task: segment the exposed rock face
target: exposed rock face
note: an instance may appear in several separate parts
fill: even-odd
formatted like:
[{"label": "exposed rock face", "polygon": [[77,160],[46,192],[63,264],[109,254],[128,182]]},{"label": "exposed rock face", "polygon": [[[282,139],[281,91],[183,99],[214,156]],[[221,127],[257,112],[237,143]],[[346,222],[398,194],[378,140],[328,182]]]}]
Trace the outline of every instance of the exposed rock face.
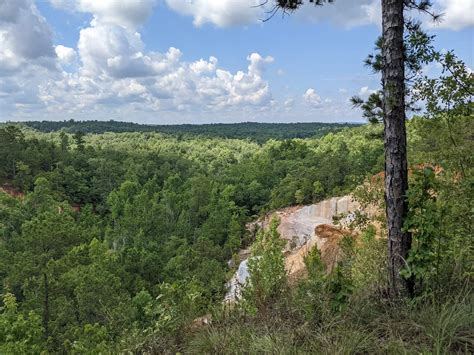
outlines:
[{"label": "exposed rock face", "polygon": [[231,302],[236,300],[241,297],[242,285],[246,285],[245,284],[249,276],[248,263],[248,258],[247,260],[242,261],[239,266],[236,272],[232,278],[228,283],[228,291],[225,297],[225,302]]},{"label": "exposed rock face", "polygon": [[[258,228],[267,228],[274,215],[278,216],[280,220],[278,230],[282,238],[287,240],[285,251],[285,261],[290,280],[295,279],[304,273],[304,257],[315,245],[321,252],[322,258],[329,270],[333,267],[339,253],[338,242],[347,232],[333,226],[333,217],[343,214],[348,215],[339,223],[343,226],[351,221],[353,212],[361,207],[349,196],[331,198],[312,205],[291,207],[279,210],[267,215],[262,219],[248,225],[249,231],[254,231]],[[240,265],[235,275],[228,283],[229,290],[224,301],[235,301],[241,294],[241,289],[248,279],[249,274],[247,266],[247,260],[243,260]]]}]

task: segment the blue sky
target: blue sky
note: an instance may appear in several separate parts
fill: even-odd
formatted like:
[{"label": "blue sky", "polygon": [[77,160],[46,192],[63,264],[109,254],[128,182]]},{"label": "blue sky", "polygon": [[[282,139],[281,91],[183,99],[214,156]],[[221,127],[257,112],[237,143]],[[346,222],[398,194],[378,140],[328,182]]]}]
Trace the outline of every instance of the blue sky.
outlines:
[{"label": "blue sky", "polygon": [[[262,9],[252,7],[258,0],[45,0],[4,0],[0,5],[0,79],[0,121],[42,119],[110,119],[150,123],[196,123],[248,121],[279,122],[321,121],[328,122],[362,121],[360,112],[351,108],[348,99],[354,94],[367,95],[378,87],[379,78],[362,65],[380,31],[379,0],[339,0],[322,8],[306,7],[290,16],[276,16],[270,21],[262,23]],[[452,49],[470,68],[474,67],[473,31],[474,7],[472,0],[435,0],[435,8],[444,14],[444,20],[435,26],[424,18],[426,29],[437,36],[436,46],[441,49]]]}]

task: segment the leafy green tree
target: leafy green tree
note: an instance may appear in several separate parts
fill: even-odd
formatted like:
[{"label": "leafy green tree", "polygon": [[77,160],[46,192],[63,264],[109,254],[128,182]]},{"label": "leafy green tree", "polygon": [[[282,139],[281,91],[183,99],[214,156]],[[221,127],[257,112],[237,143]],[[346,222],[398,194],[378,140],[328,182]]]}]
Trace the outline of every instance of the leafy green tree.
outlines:
[{"label": "leafy green tree", "polygon": [[14,180],[17,176],[18,170],[18,165],[22,158],[22,154],[25,143],[24,135],[18,127],[11,125],[4,128],[0,128],[0,155],[2,158],[0,162],[0,179],[10,179]]},{"label": "leafy green tree", "polygon": [[252,251],[251,256],[248,262],[249,276],[248,283],[243,290],[244,304],[252,310],[262,312],[277,298],[281,295],[286,288],[287,284],[287,276],[285,268],[284,257],[283,252],[284,242],[280,237],[278,230],[279,221],[277,218],[273,218],[270,224],[268,231],[260,230],[258,234],[255,242],[252,246]]},{"label": "leafy green tree", "polygon": [[231,256],[238,251],[241,246],[242,242],[242,238],[245,232],[242,227],[242,223],[239,221],[239,217],[235,214],[234,214],[231,219],[229,223],[228,231],[228,235],[226,243],[226,247],[228,251],[228,255]]},{"label": "leafy green tree", "polygon": [[439,224],[441,220],[440,212],[436,205],[436,197],[432,195],[435,188],[435,175],[432,169],[426,168],[421,173],[417,172],[416,182],[411,187],[409,191],[408,198],[411,206],[405,226],[413,235],[414,240],[412,249],[407,259],[408,267],[403,274],[406,278],[413,278],[417,283],[426,282],[431,282],[434,277],[439,285],[440,261],[441,255],[446,252],[446,244],[447,240],[442,236]]},{"label": "leafy green tree", "polygon": [[473,269],[473,264],[469,260],[468,254],[472,254],[474,244],[469,236],[472,231],[469,214],[472,204],[465,196],[471,196],[473,191],[472,183],[467,180],[452,182],[452,175],[437,176],[432,168],[428,167],[414,172],[414,177],[409,190],[408,198],[413,207],[409,212],[405,227],[413,233],[413,247],[407,259],[407,265],[403,272],[403,277],[412,278],[415,282],[417,295],[432,296],[438,303],[442,300],[446,286],[456,290],[462,288]]},{"label": "leafy green tree", "polygon": [[39,213],[30,220],[24,223],[21,228],[21,234],[13,242],[15,252],[13,262],[12,273],[8,276],[7,281],[13,289],[22,288],[22,298],[34,308],[41,310],[44,335],[47,340],[50,336],[50,322],[52,315],[51,305],[55,294],[51,292],[52,274],[51,263],[65,255],[68,249],[83,240],[83,236],[76,226],[74,220],[66,211],[62,212],[53,209]]},{"label": "leafy green tree", "polygon": [[313,184],[313,193],[314,195],[316,200],[319,201],[324,195],[324,187],[320,181],[318,180],[316,180]]},{"label": "leafy green tree", "polygon": [[61,131],[60,136],[60,149],[62,153],[62,154],[66,154],[68,152],[69,148],[69,136],[63,131]]},{"label": "leafy green tree", "polygon": [[85,142],[84,138],[85,134],[85,133],[81,131],[78,131],[74,133],[73,138],[75,142],[77,150],[81,152],[83,152],[85,148],[84,146]]},{"label": "leafy green tree", "polygon": [[3,296],[3,307],[0,308],[0,352],[4,354],[39,354],[44,348],[43,336],[43,331],[41,323],[41,317],[34,312],[30,312],[26,315],[22,314],[18,309],[17,301],[15,297],[12,293],[6,292]]},{"label": "leafy green tree", "polygon": [[298,284],[297,293],[294,301],[297,307],[302,310],[306,319],[318,322],[322,321],[324,313],[328,313],[327,309],[327,297],[325,293],[327,275],[325,266],[322,262],[320,252],[317,247],[313,247],[304,258],[304,262],[307,273],[307,278],[304,279]]},{"label": "leafy green tree", "polygon": [[[472,99],[474,95],[474,74],[467,68],[466,64],[462,61],[451,51],[445,53],[434,51],[429,58],[441,65],[443,74],[437,78],[429,78],[426,74],[417,80],[414,86],[417,99],[426,100],[427,104],[427,113],[431,119],[441,119],[445,122],[450,142],[453,148],[459,152],[462,146],[458,136],[455,131],[455,122],[457,117],[467,117],[472,115]],[[466,170],[469,165],[469,160],[462,155],[457,160],[461,174],[466,175]]]},{"label": "leafy green tree", "polygon": [[108,328],[113,331],[114,326],[122,326],[126,319],[130,316],[129,297],[123,289],[121,279],[122,269],[118,262],[118,256],[110,252],[105,244],[95,239],[88,244],[82,245],[71,250],[62,262],[66,263],[67,267],[63,272],[59,284],[70,290],[76,309],[77,320],[80,325],[91,324],[99,324]]}]

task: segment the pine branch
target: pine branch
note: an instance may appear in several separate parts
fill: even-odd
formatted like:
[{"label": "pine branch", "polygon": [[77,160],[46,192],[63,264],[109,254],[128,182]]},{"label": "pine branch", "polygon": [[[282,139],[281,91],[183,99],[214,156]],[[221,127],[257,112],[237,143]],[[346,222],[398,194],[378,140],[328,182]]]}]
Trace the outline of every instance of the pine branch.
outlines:
[{"label": "pine branch", "polygon": [[[274,6],[268,11],[265,12],[269,16],[261,21],[266,22],[270,20],[280,11],[282,12],[282,17],[296,10],[305,4],[304,0],[275,0]],[[308,0],[308,3],[313,4],[316,6],[321,6],[325,3],[332,3],[336,0]],[[253,7],[263,7],[268,4],[269,0],[265,0],[260,4]]]},{"label": "pine branch", "polygon": [[417,10],[428,15],[432,18],[432,20],[436,22],[440,21],[440,20],[443,15],[442,13],[435,13],[435,12],[431,10],[432,6],[432,1],[428,0],[404,0],[404,4],[406,9],[413,10]]}]

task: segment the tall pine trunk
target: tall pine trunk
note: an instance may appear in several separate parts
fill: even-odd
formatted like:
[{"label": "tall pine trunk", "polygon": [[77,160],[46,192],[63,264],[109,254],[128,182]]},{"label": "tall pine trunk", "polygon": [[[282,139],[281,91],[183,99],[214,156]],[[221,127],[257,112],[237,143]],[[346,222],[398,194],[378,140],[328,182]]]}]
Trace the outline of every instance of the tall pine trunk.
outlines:
[{"label": "tall pine trunk", "polygon": [[382,0],[382,12],[383,44],[382,51],[383,63],[382,78],[383,88],[385,164],[385,194],[388,235],[388,245],[390,284],[390,292],[392,296],[397,297],[404,294],[411,293],[411,284],[401,277],[400,272],[404,266],[411,244],[411,234],[402,231],[404,221],[407,211],[406,192],[408,188],[406,136],[405,119],[405,84],[403,38],[404,34],[404,18],[403,14],[404,0]]}]

